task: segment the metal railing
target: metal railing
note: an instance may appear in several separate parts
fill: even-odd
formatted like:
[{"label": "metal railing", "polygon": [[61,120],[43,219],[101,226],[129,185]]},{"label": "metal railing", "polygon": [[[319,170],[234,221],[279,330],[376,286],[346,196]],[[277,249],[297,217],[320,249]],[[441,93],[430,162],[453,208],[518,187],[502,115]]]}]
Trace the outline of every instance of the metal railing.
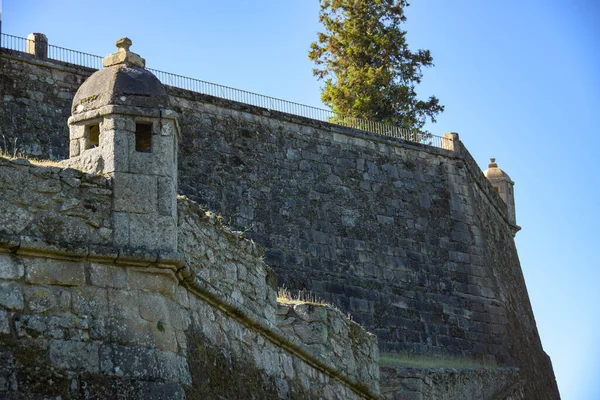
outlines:
[{"label": "metal railing", "polygon": [[102,69],[102,57],[95,55],[77,51],[64,48],[52,45],[48,45],[48,58],[90,68],[97,69]]},{"label": "metal railing", "polygon": [[2,33],[0,38],[1,42],[1,47],[4,48],[17,51],[26,52],[27,44],[27,39],[15,36],[8,34]]},{"label": "metal railing", "polygon": [[[428,133],[414,131],[383,123],[359,118],[337,115],[330,110],[315,107],[246,91],[150,68],[147,68],[165,85],[259,107],[352,128],[384,136],[398,138],[415,143],[423,144],[441,148],[448,148],[447,139]],[[101,69],[103,57],[48,44],[47,57],[50,59],[95,69]],[[12,50],[23,52],[28,52],[28,39],[8,34],[1,33],[1,47]]]},{"label": "metal railing", "polygon": [[[95,55],[48,44],[47,47],[47,58],[53,60],[64,62],[80,66],[96,69],[102,68],[102,57]],[[2,33],[1,38],[1,44],[3,48],[27,53],[34,41],[28,39],[8,34]]]}]

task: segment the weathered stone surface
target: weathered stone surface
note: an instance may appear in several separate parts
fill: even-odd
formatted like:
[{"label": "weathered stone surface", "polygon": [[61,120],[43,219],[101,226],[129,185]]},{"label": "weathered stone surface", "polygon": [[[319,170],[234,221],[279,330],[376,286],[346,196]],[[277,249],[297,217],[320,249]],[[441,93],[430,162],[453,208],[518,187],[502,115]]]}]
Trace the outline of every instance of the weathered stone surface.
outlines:
[{"label": "weathered stone surface", "polygon": [[255,248],[251,242],[242,239],[241,232],[234,232],[221,224],[221,220],[211,213],[204,210],[196,204],[184,198],[180,198],[178,203],[179,217],[179,251],[186,256],[186,261],[193,273],[209,287],[228,296],[238,305],[271,321],[274,320],[276,297],[276,287],[272,284],[265,285],[273,275],[271,270],[256,252]]},{"label": "weathered stone surface", "polygon": [[326,322],[327,318],[327,309],[324,307],[309,303],[305,303],[303,304],[298,304],[293,306],[294,312],[303,320],[307,322]]},{"label": "weathered stone surface", "polygon": [[320,323],[309,323],[301,322],[293,325],[293,331],[295,335],[297,335],[302,342],[308,345],[315,344],[324,344],[327,340],[328,333],[326,324]]},{"label": "weathered stone surface", "polygon": [[379,353],[375,336],[365,331],[354,322],[349,320],[338,310],[324,304],[304,303],[294,304],[278,303],[277,325],[283,330],[297,337],[302,342],[308,345],[316,356],[324,357],[337,365],[342,365],[347,374],[363,384],[373,387],[379,387],[379,366],[377,362],[379,358]]},{"label": "weathered stone surface", "polygon": [[10,325],[9,316],[8,312],[4,311],[5,310],[0,310],[0,334],[10,334]]},{"label": "weathered stone surface", "polygon": [[0,282],[0,307],[10,310],[22,310],[24,307],[24,302],[22,290],[21,286],[19,284],[8,282]]},{"label": "weathered stone surface", "polygon": [[[13,160],[0,165],[0,188],[3,194],[0,200],[0,225],[2,232],[13,235],[21,235],[51,243],[67,243],[106,244],[112,241],[111,223],[110,218],[111,196],[110,182],[100,176],[88,176],[79,171],[54,167],[43,167],[23,165]],[[0,276],[7,274],[11,276],[20,271],[19,266],[4,263],[3,268],[0,272]]]},{"label": "weathered stone surface", "polygon": [[151,291],[172,296],[178,283],[172,271],[155,268],[149,268],[145,269],[128,269],[128,281],[130,289],[135,289]]},{"label": "weathered stone surface", "polygon": [[112,265],[108,265],[96,263],[91,263],[90,268],[90,283],[95,286],[122,289],[127,287],[127,273],[126,268]]},{"label": "weathered stone surface", "polygon": [[107,290],[102,288],[86,287],[81,287],[72,291],[72,310],[74,314],[83,315],[87,315],[102,316],[108,314],[108,305]]},{"label": "weathered stone surface", "polygon": [[114,317],[135,318],[139,318],[139,295],[137,291],[121,290],[109,290],[107,291],[109,306],[109,314]]},{"label": "weathered stone surface", "polygon": [[158,196],[158,189],[157,178],[154,176],[131,174],[129,173],[115,172],[114,181],[114,210],[118,212],[147,213],[149,214],[157,212]]},{"label": "weathered stone surface", "polygon": [[24,266],[9,255],[0,254],[0,279],[15,280],[21,278],[24,274]]},{"label": "weathered stone surface", "polygon": [[100,361],[100,366],[103,373],[107,375],[113,375],[146,380],[160,378],[155,350],[144,349],[115,345],[103,346],[101,350]]},{"label": "weathered stone surface", "polygon": [[75,372],[97,372],[99,369],[99,349],[97,343],[56,340],[51,340],[49,344],[49,353],[50,361],[54,367]]},{"label": "weathered stone surface", "polygon": [[176,248],[177,240],[177,232],[174,217],[158,215],[129,214],[129,246],[133,248],[142,248],[155,250],[172,251]]},{"label": "weathered stone surface", "polygon": [[38,258],[40,259],[26,259],[26,271],[25,278],[27,282],[38,284],[63,285],[71,286],[81,285],[85,283],[85,267],[83,263],[79,262],[61,261],[50,259]]},{"label": "weathered stone surface", "polygon": [[54,309],[57,305],[57,297],[55,293],[51,290],[47,288],[41,287],[25,287],[25,297],[28,311],[34,313],[42,313]]}]

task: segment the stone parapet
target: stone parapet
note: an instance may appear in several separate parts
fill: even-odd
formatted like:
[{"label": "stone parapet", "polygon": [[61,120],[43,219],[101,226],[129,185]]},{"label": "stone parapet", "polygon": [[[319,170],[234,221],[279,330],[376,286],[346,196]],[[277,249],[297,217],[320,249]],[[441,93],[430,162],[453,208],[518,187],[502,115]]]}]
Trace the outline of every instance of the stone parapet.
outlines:
[{"label": "stone parapet", "polygon": [[325,304],[299,302],[287,303],[278,303],[277,316],[277,326],[283,331],[298,338],[301,342],[308,346],[314,354],[327,360],[343,369],[348,377],[356,382],[379,392],[379,353],[376,336],[368,332],[356,323],[350,320],[338,310]]},{"label": "stone parapet", "polygon": [[56,166],[41,166],[24,159],[9,159],[0,157],[0,189],[2,193],[0,200],[0,231],[12,235],[22,235],[52,243],[56,243],[108,245],[112,242],[113,234],[110,218],[112,187],[111,181],[102,176],[87,174],[78,170]]}]

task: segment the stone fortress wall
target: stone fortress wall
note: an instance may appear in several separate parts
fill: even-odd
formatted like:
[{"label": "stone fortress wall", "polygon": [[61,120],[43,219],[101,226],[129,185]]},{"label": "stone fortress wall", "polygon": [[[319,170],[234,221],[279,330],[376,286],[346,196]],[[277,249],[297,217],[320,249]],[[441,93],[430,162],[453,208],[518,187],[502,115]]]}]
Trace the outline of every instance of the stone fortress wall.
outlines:
[{"label": "stone fortress wall", "polygon": [[[516,228],[508,222],[505,205],[494,191],[460,141],[454,140],[454,152],[417,145],[168,87],[172,107],[180,114],[179,191],[219,214],[264,247],[265,260],[276,272],[280,283],[291,289],[307,289],[343,310],[378,336],[381,350],[414,355],[461,356],[521,371],[510,381],[531,398],[533,393],[546,393],[546,398],[558,397],[549,360],[541,348],[512,237]],[[67,147],[66,123],[73,93],[92,71],[18,54],[4,54],[0,68],[0,85],[5,106],[0,113],[2,133],[11,138],[18,137],[24,151],[43,157],[63,158]],[[281,306],[273,310],[284,332],[304,335],[304,340],[321,349],[325,343],[311,343],[320,328],[306,329],[306,323],[323,322],[330,318],[321,314],[301,319],[299,329],[288,317],[290,311]],[[226,271],[216,282],[229,282],[238,275]],[[424,389],[406,388],[391,383],[401,391],[425,394]],[[229,299],[239,296],[234,285],[224,289]],[[406,379],[426,380],[422,375]]]},{"label": "stone fortress wall", "polygon": [[57,166],[38,166],[23,159],[10,160],[0,157],[0,209],[0,394],[2,398],[35,398],[40,395],[67,398],[138,398],[142,399],[225,398],[313,398],[344,399],[377,398],[379,377],[377,338],[327,305],[301,303],[294,305],[277,303],[274,274],[261,258],[255,244],[221,224],[221,220],[184,197],[178,198],[179,242],[178,254],[113,246],[115,232],[111,224],[112,181],[103,177]]}]

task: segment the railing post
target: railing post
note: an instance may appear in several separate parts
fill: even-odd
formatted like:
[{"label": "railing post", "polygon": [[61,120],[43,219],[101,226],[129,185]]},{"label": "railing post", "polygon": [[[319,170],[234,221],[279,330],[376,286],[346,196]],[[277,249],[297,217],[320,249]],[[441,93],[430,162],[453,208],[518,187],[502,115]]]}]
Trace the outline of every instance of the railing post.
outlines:
[{"label": "railing post", "polygon": [[457,143],[458,143],[459,138],[459,134],[455,132],[450,132],[445,134],[444,134],[441,140],[441,148],[444,149],[452,151],[457,151],[458,149]]},{"label": "railing post", "polygon": [[44,34],[40,33],[32,33],[28,35],[27,40],[26,52],[37,57],[42,59],[46,59],[48,55],[48,39]]}]

